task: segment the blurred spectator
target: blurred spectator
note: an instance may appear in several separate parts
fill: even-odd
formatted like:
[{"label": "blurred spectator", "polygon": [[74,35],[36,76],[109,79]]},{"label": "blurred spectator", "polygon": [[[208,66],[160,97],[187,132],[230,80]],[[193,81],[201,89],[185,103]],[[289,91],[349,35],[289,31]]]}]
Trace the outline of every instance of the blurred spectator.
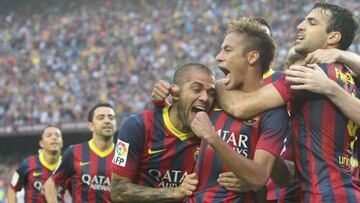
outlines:
[{"label": "blurred spectator", "polygon": [[[142,0],[102,1],[50,1],[39,4],[34,0],[30,0],[25,3],[18,1],[8,1],[6,5],[12,9],[1,12],[0,18],[0,126],[33,124],[83,121],[89,104],[107,101],[113,104],[122,117],[150,106],[150,94],[153,83],[161,79],[170,79],[176,65],[192,61],[203,63],[215,69],[216,63],[214,58],[224,33],[224,28],[228,20],[244,15],[265,17],[271,24],[274,35],[278,42],[278,60],[273,65],[276,70],[281,67],[289,47],[291,47],[297,35],[294,25],[298,23],[306,10],[314,3],[309,0],[298,1],[280,0],[231,0],[227,1],[213,0],[169,1],[165,0],[149,1]],[[360,2],[356,0],[332,1],[352,8],[359,17]],[[359,53],[359,40],[357,39],[350,49]]]}]

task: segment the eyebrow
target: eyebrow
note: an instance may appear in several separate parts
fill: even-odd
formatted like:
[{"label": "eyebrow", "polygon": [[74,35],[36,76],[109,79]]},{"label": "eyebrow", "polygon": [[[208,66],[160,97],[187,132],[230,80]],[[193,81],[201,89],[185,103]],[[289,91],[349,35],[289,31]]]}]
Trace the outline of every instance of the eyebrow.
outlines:
[{"label": "eyebrow", "polygon": [[315,18],[313,17],[306,17],[307,22],[308,21],[312,21],[316,23],[319,21]]}]

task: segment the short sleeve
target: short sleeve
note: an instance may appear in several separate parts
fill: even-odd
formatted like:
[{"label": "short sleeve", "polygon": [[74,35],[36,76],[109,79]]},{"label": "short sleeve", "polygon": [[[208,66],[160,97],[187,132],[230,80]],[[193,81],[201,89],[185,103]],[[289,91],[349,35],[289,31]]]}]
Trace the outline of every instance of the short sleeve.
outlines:
[{"label": "short sleeve", "polygon": [[145,141],[145,133],[144,120],[140,113],[139,115],[130,116],[123,122],[118,133],[116,143],[115,151],[114,156],[112,162],[112,171],[117,174],[121,176],[127,177],[133,180],[138,171],[140,160],[141,159]]},{"label": "short sleeve", "polygon": [[284,140],[290,131],[289,124],[289,117],[285,106],[284,106],[269,110],[263,113],[260,125],[261,133],[256,149],[261,149],[267,151],[271,153],[276,157],[280,155],[280,153],[283,148],[284,144]]},{"label": "short sleeve", "polygon": [[28,159],[25,159],[21,164],[17,170],[13,173],[11,180],[10,187],[15,191],[20,191],[26,183],[27,179],[28,167]]}]

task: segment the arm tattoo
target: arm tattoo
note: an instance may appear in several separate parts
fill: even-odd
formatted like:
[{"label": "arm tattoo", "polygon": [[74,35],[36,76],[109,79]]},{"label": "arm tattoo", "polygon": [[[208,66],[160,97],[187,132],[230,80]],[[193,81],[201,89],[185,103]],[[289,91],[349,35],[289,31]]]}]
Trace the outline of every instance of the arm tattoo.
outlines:
[{"label": "arm tattoo", "polygon": [[112,202],[171,202],[182,201],[174,198],[172,194],[174,193],[175,188],[153,188],[145,186],[139,185],[133,183],[127,178],[119,176],[113,173],[111,184],[111,194]]}]

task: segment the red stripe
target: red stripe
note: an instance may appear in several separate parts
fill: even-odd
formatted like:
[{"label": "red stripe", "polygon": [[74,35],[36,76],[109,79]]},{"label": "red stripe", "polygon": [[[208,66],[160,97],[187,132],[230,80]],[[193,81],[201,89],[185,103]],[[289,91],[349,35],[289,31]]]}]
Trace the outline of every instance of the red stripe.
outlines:
[{"label": "red stripe", "polygon": [[[36,170],[33,169],[36,169],[36,158],[35,156],[31,156],[30,158],[29,156],[28,163],[29,170],[28,179],[28,183],[26,187],[25,188],[25,202],[32,202],[32,197],[34,193],[35,195],[34,187],[34,183],[35,179],[32,173]],[[27,187],[27,191],[26,189]]]},{"label": "red stripe", "polygon": [[[335,133],[335,128],[336,124],[335,121],[336,113],[335,113],[333,105],[327,101],[324,101],[323,108],[323,114],[322,118],[323,118],[321,130],[322,139],[322,141],[327,141],[326,143],[322,142],[322,146],[326,146],[327,147],[322,147],[322,154],[327,165],[330,182],[331,183],[337,182],[342,179],[341,174],[338,169],[334,167],[334,165],[333,160],[335,156],[334,143],[337,139],[331,136]],[[339,187],[339,191],[341,194],[345,194],[345,188],[343,187]],[[345,131],[344,135],[345,140],[347,140],[348,137],[346,132]],[[336,196],[337,191],[336,193],[334,189],[332,184],[331,186],[335,196]],[[327,152],[326,149],[327,149],[332,151]],[[345,141],[345,143],[349,142]],[[346,144],[345,145],[344,147],[346,147]]]},{"label": "red stripe", "polygon": [[[49,178],[50,174],[49,174],[50,172],[45,166],[41,165],[41,176],[40,180],[42,184],[42,186],[43,186],[48,178]],[[45,197],[40,191],[37,199],[37,202],[45,202]]]},{"label": "red stripe", "polygon": [[[96,176],[98,175],[98,160],[99,158],[90,148],[89,153],[90,151],[89,162],[90,160],[89,169],[89,174],[92,179]],[[96,201],[96,190],[90,187],[94,184],[90,184],[88,192],[88,201],[89,203],[93,202],[95,203]]]},{"label": "red stripe", "polygon": [[82,155],[82,148],[83,144],[79,144],[81,145],[75,145],[73,149],[73,167],[76,174],[76,178],[75,185],[72,185],[72,190],[75,190],[75,194],[76,195],[72,194],[73,201],[74,199],[76,203],[77,202],[81,203],[82,197],[81,188],[82,190],[82,179],[81,181],[82,176],[82,172],[81,167],[79,162],[80,162]]},{"label": "red stripe", "polygon": [[[144,148],[143,152],[142,157],[139,161],[139,168],[148,168],[148,149],[150,149],[152,148],[154,132],[154,122],[155,124],[154,117],[154,112],[149,110],[144,110],[146,111],[141,112],[143,119],[145,130],[145,135]],[[139,177],[138,184],[143,185],[144,183],[144,177],[142,177],[148,175],[143,173],[140,169],[139,173],[140,173]]]},{"label": "red stripe", "polygon": [[194,169],[195,161],[195,156],[194,158],[195,152],[198,144],[197,138],[192,138],[187,141],[187,145],[184,152],[182,156],[183,158],[182,171],[186,171],[188,174],[193,173]]},{"label": "red stripe", "polygon": [[[106,163],[106,173],[105,171],[106,177],[109,177],[111,180],[111,173],[112,159],[114,152],[114,150],[112,153],[107,156],[106,157],[105,159]],[[104,200],[108,200],[108,202],[110,202],[111,196],[110,191],[106,191],[102,193],[104,195],[102,195]],[[109,186],[110,188],[110,185]]]},{"label": "red stripe", "polygon": [[[211,170],[208,170],[208,167],[213,165],[212,160],[213,162],[213,152],[209,150],[207,150],[208,144],[205,145],[205,142],[201,142],[200,149],[200,155],[202,150],[203,152],[204,150],[204,155],[205,156],[201,157],[202,161],[202,164],[197,163],[197,174],[199,177],[199,182],[198,189],[196,190],[200,191],[205,185],[206,187],[207,180],[210,175]],[[199,173],[201,169],[201,174],[199,174]]]},{"label": "red stripe", "polygon": [[[201,169],[201,173],[199,177],[200,182],[199,180],[198,190],[201,190],[205,185],[206,187],[208,177],[210,176],[211,170],[208,169],[208,167],[213,165],[213,159],[214,151],[212,150],[207,150],[208,144],[205,145],[205,142],[201,141],[200,152],[200,156],[201,154],[202,150],[204,155],[205,156],[201,157],[202,162],[201,165],[197,163],[198,167],[198,173],[199,173]],[[217,112],[218,113],[220,114],[217,119],[218,120],[213,121],[213,124],[216,132],[224,126],[228,116],[225,112]],[[210,118],[215,118],[214,114],[216,114],[216,112],[214,113],[210,113]]]}]

